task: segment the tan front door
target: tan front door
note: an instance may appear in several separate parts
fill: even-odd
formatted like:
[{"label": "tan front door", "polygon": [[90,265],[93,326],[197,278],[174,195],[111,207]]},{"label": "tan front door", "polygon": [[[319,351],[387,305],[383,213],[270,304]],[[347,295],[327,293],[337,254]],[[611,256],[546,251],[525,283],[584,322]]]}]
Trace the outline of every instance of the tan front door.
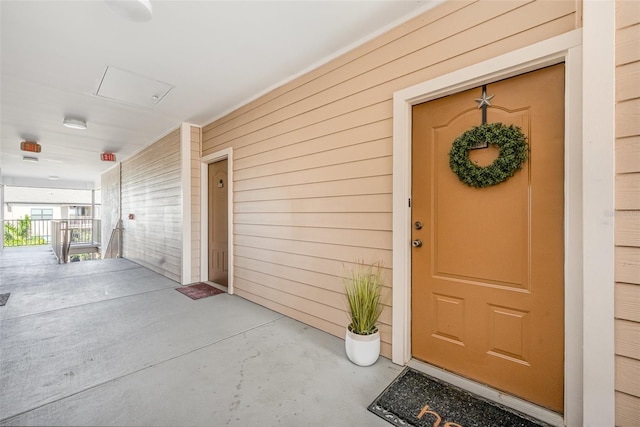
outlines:
[{"label": "tan front door", "polygon": [[208,207],[209,223],[208,221],[209,237],[208,245],[209,249],[209,269],[208,280],[226,286],[228,283],[228,219],[227,160],[223,160],[218,162],[210,164],[208,170],[208,186],[209,190]]},{"label": "tan front door", "polygon": [[[422,229],[413,228],[412,238],[422,240],[423,246],[412,249],[412,353],[414,357],[558,412],[563,413],[564,333],[564,209],[564,197],[564,66],[562,64],[487,85],[487,95],[493,95],[487,114],[487,123],[498,122],[519,126],[527,137],[530,147],[529,159],[521,170],[508,180],[494,186],[478,189],[463,184],[449,167],[449,151],[455,138],[472,127],[481,124],[481,113],[475,100],[481,97],[481,87],[414,106],[413,111],[412,222],[423,222]],[[471,160],[487,166],[497,156],[497,148],[489,148],[470,151]]]}]

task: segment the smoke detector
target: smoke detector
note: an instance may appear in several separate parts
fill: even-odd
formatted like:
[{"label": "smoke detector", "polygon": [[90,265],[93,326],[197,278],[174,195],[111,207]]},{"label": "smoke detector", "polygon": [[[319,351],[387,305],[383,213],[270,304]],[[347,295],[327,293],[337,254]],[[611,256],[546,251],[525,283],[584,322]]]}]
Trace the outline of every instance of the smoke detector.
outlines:
[{"label": "smoke detector", "polygon": [[149,0],[105,0],[105,2],[110,9],[115,13],[132,21],[141,22],[149,21],[152,16],[152,7]]},{"label": "smoke detector", "polygon": [[66,127],[73,129],[85,130],[87,127],[86,122],[83,120],[74,118],[66,117],[63,121],[63,125]]}]

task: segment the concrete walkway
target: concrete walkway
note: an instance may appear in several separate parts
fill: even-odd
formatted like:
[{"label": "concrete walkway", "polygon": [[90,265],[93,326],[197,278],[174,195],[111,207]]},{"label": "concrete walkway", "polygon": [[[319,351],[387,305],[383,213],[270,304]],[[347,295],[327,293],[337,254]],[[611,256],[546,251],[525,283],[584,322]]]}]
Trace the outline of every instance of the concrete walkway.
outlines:
[{"label": "concrete walkway", "polygon": [[124,259],[82,262],[58,265],[50,248],[7,249],[0,252],[0,293],[12,293],[5,307],[0,307],[0,425],[167,426],[390,426],[366,410],[366,406],[400,373],[401,368],[382,358],[371,368],[359,368],[346,359],[342,340],[235,296],[223,294],[194,301],[174,290],[175,282]]}]

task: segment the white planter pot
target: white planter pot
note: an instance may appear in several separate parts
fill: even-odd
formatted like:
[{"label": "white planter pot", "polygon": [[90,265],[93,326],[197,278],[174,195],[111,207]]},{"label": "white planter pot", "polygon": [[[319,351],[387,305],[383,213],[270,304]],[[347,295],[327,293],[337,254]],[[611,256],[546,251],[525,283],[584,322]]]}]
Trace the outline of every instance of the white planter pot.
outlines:
[{"label": "white planter pot", "polygon": [[354,334],[346,328],[345,347],[346,353],[350,361],[359,366],[370,366],[376,362],[380,353],[380,337],[379,332],[369,335],[362,335]]}]

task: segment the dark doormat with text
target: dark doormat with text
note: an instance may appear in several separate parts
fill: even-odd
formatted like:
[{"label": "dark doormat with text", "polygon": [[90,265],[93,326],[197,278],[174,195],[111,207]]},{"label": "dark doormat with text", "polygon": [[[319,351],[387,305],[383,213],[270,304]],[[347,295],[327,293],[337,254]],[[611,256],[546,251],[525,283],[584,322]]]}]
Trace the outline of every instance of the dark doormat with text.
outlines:
[{"label": "dark doormat with text", "polygon": [[9,298],[10,294],[11,293],[2,293],[4,294],[0,294],[0,306],[5,306]]},{"label": "dark doormat with text", "polygon": [[193,300],[195,300],[215,295],[220,294],[225,292],[217,288],[206,283],[201,282],[190,285],[176,288],[174,288],[178,291],[189,297]]},{"label": "dark doormat with text", "polygon": [[409,427],[507,427],[532,427],[549,426],[544,423],[514,412],[454,386],[445,383],[411,368],[407,367],[369,406],[368,410],[394,425]]}]

